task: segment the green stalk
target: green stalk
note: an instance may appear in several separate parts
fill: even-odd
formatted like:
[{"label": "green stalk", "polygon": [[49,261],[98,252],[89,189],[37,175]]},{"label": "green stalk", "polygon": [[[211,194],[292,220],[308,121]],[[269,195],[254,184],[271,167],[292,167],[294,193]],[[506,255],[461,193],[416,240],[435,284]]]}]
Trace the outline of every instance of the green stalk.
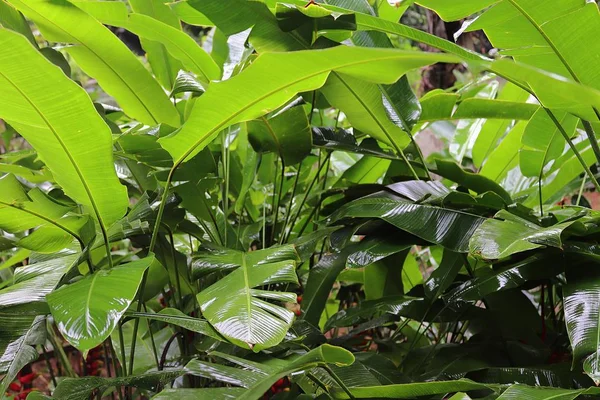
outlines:
[{"label": "green stalk", "polygon": [[580,203],[580,202],[583,192],[585,186],[586,180],[585,175],[582,180],[582,183],[579,190],[577,199],[576,204],[578,207]]},{"label": "green stalk", "polygon": [[600,192],[600,186],[590,169],[587,165],[585,161],[569,137],[567,133],[552,112],[552,111],[544,107],[544,109],[550,118],[559,130],[561,134],[570,147],[584,169],[590,179],[595,186],[596,190]]},{"label": "green stalk", "polygon": [[600,163],[600,147],[599,147],[597,138],[594,130],[592,126],[589,121],[583,120],[581,120],[589,140],[590,144],[595,155],[597,161],[599,165]]},{"label": "green stalk", "polygon": [[291,196],[287,207],[286,216],[280,238],[279,244],[282,244],[286,235],[288,224],[291,214],[293,200],[295,196],[302,166],[304,160],[302,160],[299,165],[294,182]]}]

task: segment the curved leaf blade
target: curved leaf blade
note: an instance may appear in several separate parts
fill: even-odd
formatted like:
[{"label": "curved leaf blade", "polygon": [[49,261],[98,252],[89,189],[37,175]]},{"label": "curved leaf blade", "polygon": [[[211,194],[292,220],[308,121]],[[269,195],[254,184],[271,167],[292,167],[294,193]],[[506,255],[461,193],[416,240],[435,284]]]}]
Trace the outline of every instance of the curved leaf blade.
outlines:
[{"label": "curved leaf blade", "polygon": [[144,273],[156,260],[153,255],[143,259],[119,266],[109,270],[101,270],[75,283],[64,286],[48,295],[47,300],[56,323],[63,336],[74,346],[82,351],[86,351],[95,347],[107,338],[113,330],[133,300]]}]

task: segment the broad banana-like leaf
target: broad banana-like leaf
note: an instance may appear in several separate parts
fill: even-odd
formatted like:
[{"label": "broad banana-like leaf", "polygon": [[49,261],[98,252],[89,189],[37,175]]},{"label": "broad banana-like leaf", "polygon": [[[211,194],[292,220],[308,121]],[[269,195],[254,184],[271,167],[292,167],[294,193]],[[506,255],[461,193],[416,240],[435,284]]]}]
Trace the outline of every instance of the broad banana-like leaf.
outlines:
[{"label": "broad banana-like leaf", "polygon": [[[567,271],[568,284],[564,288],[564,305],[565,319],[567,330],[573,351],[573,363],[579,363],[583,361],[583,369],[596,383],[600,382],[600,328],[598,324],[600,317],[600,298],[599,294],[600,280],[597,273],[591,272],[586,273],[577,271],[571,277]],[[576,267],[583,268],[591,266],[584,264]]]},{"label": "broad banana-like leaf", "polygon": [[47,300],[56,323],[63,336],[74,346],[82,351],[86,351],[95,347],[106,339],[113,330],[133,300],[141,281],[143,273],[156,261],[153,255],[143,259],[119,266],[109,270],[100,270],[74,283],[64,286],[48,295]]},{"label": "broad banana-like leaf", "polygon": [[[557,126],[552,121],[545,110],[539,109],[526,126],[521,140],[523,147],[520,151],[519,155],[520,159],[519,163],[521,171],[525,177],[536,177],[541,178],[544,174],[544,169],[548,163],[558,158],[563,152],[566,142]],[[579,120],[574,116],[565,112],[554,114],[569,137],[573,136]]]},{"label": "broad banana-like leaf", "polygon": [[[2,327],[0,331],[0,344],[3,348],[3,353],[0,359],[0,372],[4,375],[0,381],[0,389],[4,394],[11,383],[21,369],[26,365],[36,360],[39,356],[35,346],[45,343],[46,323],[46,316],[20,316],[17,312],[10,315],[2,315],[5,313],[0,313],[0,319]],[[13,336],[20,334],[17,338]]]},{"label": "broad banana-like leaf", "polygon": [[109,128],[98,114],[85,90],[65,76],[62,71],[53,65],[43,56],[20,34],[0,28],[0,46],[7,52],[0,60],[0,88],[4,94],[0,99],[0,116],[12,125],[37,151],[39,156],[52,171],[55,179],[70,197],[90,210],[99,222],[101,229],[105,232],[108,226],[125,214],[128,204],[126,189],[119,183],[113,166],[111,133]]},{"label": "broad banana-like leaf", "polygon": [[70,207],[53,201],[38,188],[34,188],[27,192],[14,176],[10,174],[0,178],[0,228],[9,233],[19,233],[33,228],[40,227],[38,230],[18,241],[18,245],[38,252],[54,252],[69,246],[75,237],[84,248],[85,243],[79,229],[87,222],[87,217],[81,216],[74,216],[66,217],[67,212],[75,210],[75,206]]},{"label": "broad banana-like leaf", "polygon": [[[197,298],[203,315],[216,330],[226,339],[239,346],[257,351],[278,345],[283,339],[294,319],[294,312],[266,300],[296,303],[296,293],[271,291],[262,289],[264,285],[280,283],[298,283],[295,269],[297,254],[293,252],[294,258],[287,257],[279,262],[279,252],[282,248],[262,250],[262,260],[253,256],[253,252],[245,253],[228,250],[220,255],[210,254],[201,261],[201,268],[232,272],[198,294]],[[274,261],[268,258],[273,255]]]},{"label": "broad banana-like leaf", "polygon": [[[368,49],[340,46],[325,50],[284,53],[265,53],[259,56],[254,63],[240,74],[226,81],[213,84],[196,102],[188,119],[181,129],[166,137],[159,139],[159,143],[172,155],[177,166],[196,154],[205,146],[223,129],[236,123],[258,118],[266,113],[283,105],[298,93],[314,90],[322,86],[333,70],[354,78],[358,77],[372,82],[393,83],[408,70],[435,62],[451,62],[457,60],[449,55],[408,52],[384,49]],[[268,75],[272,78],[266,81],[261,78]]]},{"label": "broad banana-like leaf", "polygon": [[420,119],[421,122],[431,122],[441,120],[451,120],[483,118],[499,120],[529,120],[538,109],[539,105],[521,102],[498,99],[490,99],[475,97],[470,97],[459,102],[460,96],[455,93],[438,92],[428,96],[420,102],[423,108],[423,115]]},{"label": "broad banana-like leaf", "polygon": [[209,336],[218,340],[224,340],[210,325],[207,321],[202,319],[191,317],[176,309],[172,308],[166,308],[157,313],[127,312],[126,316],[137,318],[142,318],[159,321],[185,328],[187,330]]},{"label": "broad banana-like leaf", "polygon": [[250,252],[246,252],[204,243],[199,252],[193,255],[191,268],[192,272],[192,277],[196,279],[213,272],[226,272],[234,270],[246,263],[253,265],[258,265],[291,260],[296,262],[300,261],[299,257],[294,245],[289,245],[275,246],[265,249],[258,250]]},{"label": "broad banana-like leaf", "polygon": [[66,400],[86,400],[90,398],[97,389],[101,394],[110,388],[121,387],[134,387],[154,391],[159,387],[163,387],[185,373],[181,368],[176,370],[153,371],[138,375],[114,378],[95,377],[91,376],[80,378],[68,378],[62,379],[53,394],[53,397]]},{"label": "broad banana-like leaf", "polygon": [[[77,1],[76,5],[101,22],[110,25],[122,27],[136,34],[143,39],[145,44],[150,45],[150,49],[157,52],[156,56],[148,56],[152,67],[157,67],[163,74],[174,73],[170,83],[169,90],[173,87],[173,81],[179,70],[169,72],[168,70],[181,65],[198,76],[203,82],[207,83],[211,80],[220,78],[221,73],[219,67],[206,51],[194,41],[194,39],[182,31],[178,19],[165,4],[153,0],[149,1],[133,2],[134,13],[129,13],[124,3],[118,2],[97,2]],[[162,62],[158,64],[157,56],[163,56]],[[175,61],[171,66],[169,60]]]},{"label": "broad banana-like leaf", "polygon": [[521,121],[512,128],[496,148],[490,151],[480,171],[480,174],[500,184],[502,181],[512,169],[518,166],[518,161],[519,149],[522,147],[521,140],[527,122]]},{"label": "broad banana-like leaf", "polygon": [[245,389],[232,388],[212,389],[214,392],[206,393],[207,389],[168,389],[158,394],[154,399],[166,400],[186,398],[203,399],[208,399],[207,394],[212,395],[211,399],[224,399],[231,398],[252,400],[259,398],[278,380],[295,372],[310,370],[317,367],[330,364],[338,366],[348,366],[354,362],[354,355],[342,348],[325,344],[301,355],[296,355],[283,359],[270,358],[262,364],[219,352],[212,352],[211,355],[241,366],[244,369],[192,360],[186,365],[185,370],[190,374],[217,380],[229,384],[240,386]]},{"label": "broad banana-like leaf", "polygon": [[476,229],[469,243],[469,251],[473,256],[488,260],[494,260],[506,257],[512,254],[544,247],[562,248],[562,233],[576,222],[572,220],[547,227],[542,227],[506,211],[502,210],[493,218],[488,219]]},{"label": "broad banana-like leaf", "polygon": [[[146,56],[154,74],[164,87],[171,89],[174,85],[179,72],[182,68],[182,64],[169,53],[164,44],[154,41],[149,38],[141,37],[141,42],[142,46],[146,52]],[[178,17],[170,8],[170,7],[159,0],[130,0],[129,3],[133,11],[137,13],[149,16],[177,30],[181,31],[181,25]]]},{"label": "broad banana-like leaf", "polygon": [[0,25],[6,28],[19,33],[25,36],[33,45],[37,47],[37,43],[27,22],[21,13],[13,7],[6,2],[2,1],[0,4]]},{"label": "broad banana-like leaf", "polygon": [[541,256],[534,256],[519,263],[505,267],[498,271],[486,270],[478,270],[478,276],[464,283],[452,290],[444,297],[447,302],[477,301],[489,294],[518,287],[529,281],[548,278],[551,278],[562,272],[562,265],[559,263],[552,263],[550,258]]},{"label": "broad banana-like leaf", "polygon": [[511,386],[496,399],[503,400],[574,400],[580,396],[591,395],[591,396],[600,394],[600,389],[594,387],[586,389],[568,389],[549,387],[537,387],[518,384]]},{"label": "broad banana-like leaf", "polygon": [[[74,266],[80,254],[76,253],[62,256],[16,268],[12,285],[0,290],[0,308],[5,308],[18,305],[31,305],[35,306],[46,301],[45,297],[53,291],[65,273]],[[48,312],[46,307],[43,312]]]},{"label": "broad banana-like leaf", "polygon": [[[350,391],[355,398],[381,398],[404,399],[411,399],[423,396],[440,395],[462,391],[479,390],[490,390],[490,386],[465,379],[458,379],[460,380],[446,381],[418,382],[412,383],[350,388]],[[339,399],[349,399],[349,395],[338,389],[334,394],[334,398]]]},{"label": "broad banana-like leaf", "polygon": [[420,204],[402,199],[385,192],[379,192],[351,202],[345,205],[329,217],[329,223],[335,223],[345,218],[379,218],[401,229],[432,243],[440,244],[454,251],[463,252],[468,248],[468,243],[476,229],[484,222],[484,218],[466,212],[425,204]]},{"label": "broad banana-like leaf", "polygon": [[312,147],[312,135],[307,116],[303,107],[299,106],[293,106],[276,113],[276,114],[270,117],[263,116],[262,118],[247,123],[248,139],[255,151],[259,153],[274,152],[278,154],[286,166],[294,165],[301,161],[309,154]]},{"label": "broad banana-like leaf", "polygon": [[[161,87],[139,60],[132,54],[122,42],[97,20],[78,7],[67,1],[53,2],[42,0],[25,1],[19,0],[10,0],[11,4],[36,23],[48,41],[73,44],[65,49],[86,73],[95,78],[106,92],[114,97],[127,114],[147,124],[153,125],[164,123],[174,126],[179,126],[179,114]],[[69,99],[69,104],[75,103],[71,97],[59,91],[61,99]]]}]

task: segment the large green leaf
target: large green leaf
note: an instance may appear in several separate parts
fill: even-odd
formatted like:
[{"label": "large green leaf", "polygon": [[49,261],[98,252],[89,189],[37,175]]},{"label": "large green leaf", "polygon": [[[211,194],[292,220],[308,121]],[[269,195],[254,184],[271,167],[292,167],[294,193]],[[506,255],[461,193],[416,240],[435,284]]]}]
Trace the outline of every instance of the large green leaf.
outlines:
[{"label": "large green leaf", "polygon": [[[519,153],[520,161],[520,169],[524,176],[531,177],[542,177],[547,164],[557,158],[562,154],[566,143],[560,131],[550,118],[545,110],[539,109],[532,118],[527,125],[521,139],[523,146]],[[575,131],[577,125],[578,119],[572,115],[563,112],[555,115],[565,132],[571,137]]]},{"label": "large green leaf", "polygon": [[86,92],[63,74],[61,70],[52,65],[21,36],[13,32],[2,29],[0,33],[0,43],[7,53],[0,60],[0,87],[5,95],[0,98],[0,115],[21,133],[37,151],[39,156],[53,172],[56,180],[68,195],[94,212],[102,230],[125,214],[128,203],[125,187],[119,184],[112,162],[110,129],[96,112]]},{"label": "large green leaf", "polygon": [[79,231],[86,223],[87,217],[79,216],[64,216],[70,211],[74,211],[74,206],[67,206],[53,201],[38,188],[33,188],[28,193],[12,174],[0,178],[0,228],[10,233],[19,233],[33,228],[40,227],[37,231],[22,239],[18,242],[19,246],[42,252],[50,252],[57,251],[69,246],[74,237],[85,247],[84,239]]},{"label": "large green leaf", "polygon": [[[596,382],[600,382],[600,328],[598,322],[600,318],[600,299],[599,295],[600,279],[595,272],[574,271],[574,276],[567,275],[568,283],[564,288],[564,307],[566,327],[573,350],[573,363],[583,362],[584,371]],[[577,267],[584,268],[592,266],[585,264]]]},{"label": "large green leaf", "polygon": [[312,145],[312,135],[307,116],[303,107],[299,106],[293,106],[278,112],[274,115],[270,117],[261,117],[260,119],[248,122],[247,126],[248,134],[248,139],[255,151],[259,153],[274,152],[278,154],[286,166],[297,164],[305,158],[310,152]]},{"label": "large green leaf", "polygon": [[330,216],[330,224],[345,218],[379,218],[401,229],[432,243],[441,244],[450,249],[463,253],[467,248],[470,238],[478,227],[483,223],[485,219],[475,215],[460,211],[424,204],[416,203],[392,196],[384,192],[380,192],[348,203]]},{"label": "large green leaf", "polygon": [[[170,89],[174,87],[176,77],[182,68],[182,64],[171,55],[168,52],[164,44],[142,37],[141,40],[142,46],[146,52],[146,56],[154,74],[163,86]],[[177,30],[181,30],[180,22],[176,15],[169,7],[159,0],[130,0],[129,3],[133,11],[137,13],[149,16]]]},{"label": "large green leaf", "polygon": [[111,388],[124,386],[127,387],[134,387],[153,391],[168,384],[183,374],[183,370],[179,369],[177,370],[153,371],[138,375],[114,378],[94,377],[92,376],[80,378],[68,378],[61,380],[53,394],[54,398],[69,400],[88,400],[92,395],[96,389],[101,393]]},{"label": "large green leaf", "polygon": [[[0,382],[0,389],[4,393],[19,371],[26,365],[36,360],[39,356],[35,346],[45,342],[45,325],[46,321],[45,317],[40,316],[36,317],[24,316],[19,316],[17,312],[17,315],[9,316],[0,315],[0,319],[3,328],[0,332],[0,343],[4,349],[2,356],[0,358],[0,373],[5,374]],[[7,336],[15,335],[19,334],[21,335],[7,343]]]},{"label": "large green leaf", "polygon": [[168,74],[169,89],[174,88],[174,80],[182,65],[190,71],[196,74],[203,82],[207,83],[211,80],[220,78],[221,72],[214,60],[188,35],[181,30],[180,23],[169,7],[157,0],[150,1],[131,1],[134,13],[129,14],[124,3],[118,2],[95,2],[79,1],[74,4],[84,10],[101,22],[110,25],[122,27],[138,35],[142,40],[144,46],[157,53],[153,55],[148,55],[153,70],[158,69],[162,76]]},{"label": "large green leaf", "polygon": [[186,398],[201,399],[224,399],[231,398],[252,400],[259,398],[279,379],[298,371],[304,371],[329,364],[340,366],[348,366],[354,362],[354,356],[345,349],[329,345],[323,345],[301,355],[293,355],[285,359],[271,358],[262,363],[255,362],[218,352],[211,352],[211,356],[220,358],[238,365],[244,369],[193,360],[186,365],[186,371],[191,374],[214,379],[225,383],[243,387],[245,390],[234,388],[211,389],[214,391],[206,394],[207,389],[168,389],[158,394],[154,399],[166,400]]},{"label": "large green leaf", "polygon": [[[10,0],[13,5],[37,24],[47,40],[73,44],[65,49],[86,73],[95,78],[107,93],[113,96],[130,116],[148,124],[166,123],[173,126],[179,126],[179,115],[158,83],[121,41],[99,22],[81,9],[65,0],[54,2],[39,0],[30,1]],[[72,99],[62,91],[61,98]]]},{"label": "large green leaf", "polygon": [[498,399],[505,400],[572,400],[584,395],[598,395],[600,392],[599,388],[577,389],[567,389],[547,387],[536,387],[517,384],[509,387]]},{"label": "large green leaf", "polygon": [[[254,63],[240,74],[226,81],[213,84],[196,102],[188,119],[181,129],[169,136],[160,139],[159,143],[173,156],[176,166],[196,154],[214,138],[222,129],[239,122],[255,119],[284,104],[298,93],[313,90],[323,86],[332,69],[354,78],[359,77],[372,82],[393,83],[407,71],[433,62],[456,61],[452,56],[381,49],[365,49],[342,46],[324,50],[283,53],[266,53],[259,56]],[[270,80],[263,80],[265,74],[270,76]]]},{"label": "large green leaf", "polygon": [[545,247],[562,248],[562,240],[561,236],[564,230],[570,227],[575,221],[569,221],[547,227],[542,227],[501,209],[495,217],[488,219],[477,228],[469,244],[469,250],[472,255],[488,260],[493,260],[503,258],[515,253]]},{"label": "large green leaf", "polygon": [[[287,257],[282,261],[278,255],[280,248],[263,250],[263,258],[258,260],[250,253],[226,251],[220,255],[214,253],[210,254],[201,261],[202,267],[232,272],[198,294],[197,298],[203,315],[218,332],[231,342],[239,346],[257,351],[277,345],[282,341],[294,318],[294,312],[271,302],[275,301],[296,303],[296,294],[262,289],[266,285],[281,283],[298,283],[295,270],[297,254],[293,252],[294,258]],[[274,255],[275,260],[271,261],[268,255]]]},{"label": "large green leaf", "polygon": [[[382,398],[405,399],[411,399],[423,396],[440,395],[462,391],[479,390],[489,390],[489,386],[466,379],[458,379],[460,380],[448,381],[418,382],[413,383],[375,386],[350,388],[350,392],[357,398]],[[349,398],[347,394],[340,390],[334,393],[334,398],[343,399]]]},{"label": "large green leaf", "polygon": [[53,315],[59,329],[65,338],[74,346],[82,351],[86,351],[95,347],[107,338],[113,330],[133,300],[144,273],[156,261],[153,255],[143,259],[119,266],[109,270],[101,270],[74,283],[64,286],[48,295],[47,299]]}]

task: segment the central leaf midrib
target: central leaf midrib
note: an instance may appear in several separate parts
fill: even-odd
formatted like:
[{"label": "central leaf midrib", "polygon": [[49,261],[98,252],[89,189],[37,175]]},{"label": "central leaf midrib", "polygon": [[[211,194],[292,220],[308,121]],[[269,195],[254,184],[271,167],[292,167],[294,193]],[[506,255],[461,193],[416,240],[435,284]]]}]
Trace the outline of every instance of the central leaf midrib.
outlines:
[{"label": "central leaf midrib", "polygon": [[545,32],[539,24],[528,14],[526,10],[521,7],[515,0],[506,0],[520,13],[524,16],[533,27],[539,32],[542,37],[548,44],[558,58],[565,67],[572,77],[577,83],[581,83],[574,71],[569,64],[562,54],[550,38]]},{"label": "central leaf midrib", "polygon": [[[177,169],[195,149],[208,137],[209,137],[249,108],[271,96],[289,87],[322,74],[329,73],[333,73],[337,75],[335,69],[371,63],[371,62],[398,58],[399,54],[410,54],[407,52],[397,50],[398,54],[392,56],[386,56],[353,62],[348,63],[343,65],[339,65],[334,68],[327,68],[320,70],[278,87],[262,96],[252,101],[247,105],[229,116],[207,132],[206,134],[201,136],[194,144],[179,157],[172,168],[172,170]],[[424,56],[423,55],[415,52],[414,55]]]},{"label": "central leaf midrib", "polygon": [[80,180],[98,220],[101,230],[106,237],[106,227],[104,223],[98,207],[87,183],[83,176],[83,174],[78,165],[75,161],[68,148],[56,130],[41,111],[31,99],[8,77],[4,73],[0,72],[0,75],[15,88],[31,106],[44,122],[63,149],[77,174]]},{"label": "central leaf midrib", "polygon": [[138,95],[137,93],[114,68],[101,57],[84,42],[79,40],[74,36],[70,33],[44,16],[44,15],[32,8],[27,6],[30,10],[45,20],[51,25],[55,27],[62,32],[73,39],[88,50],[110,70],[129,90],[134,96],[146,111],[150,117],[151,117],[155,124],[158,124],[159,122]]},{"label": "central leaf midrib", "polygon": [[249,278],[248,273],[246,256],[245,252],[242,256],[242,262],[241,267],[243,272],[244,280],[244,287],[246,299],[247,315],[248,319],[248,323],[247,327],[248,331],[247,344],[252,345],[253,344],[252,339],[253,338],[252,331],[252,323],[251,294],[249,284]]}]

